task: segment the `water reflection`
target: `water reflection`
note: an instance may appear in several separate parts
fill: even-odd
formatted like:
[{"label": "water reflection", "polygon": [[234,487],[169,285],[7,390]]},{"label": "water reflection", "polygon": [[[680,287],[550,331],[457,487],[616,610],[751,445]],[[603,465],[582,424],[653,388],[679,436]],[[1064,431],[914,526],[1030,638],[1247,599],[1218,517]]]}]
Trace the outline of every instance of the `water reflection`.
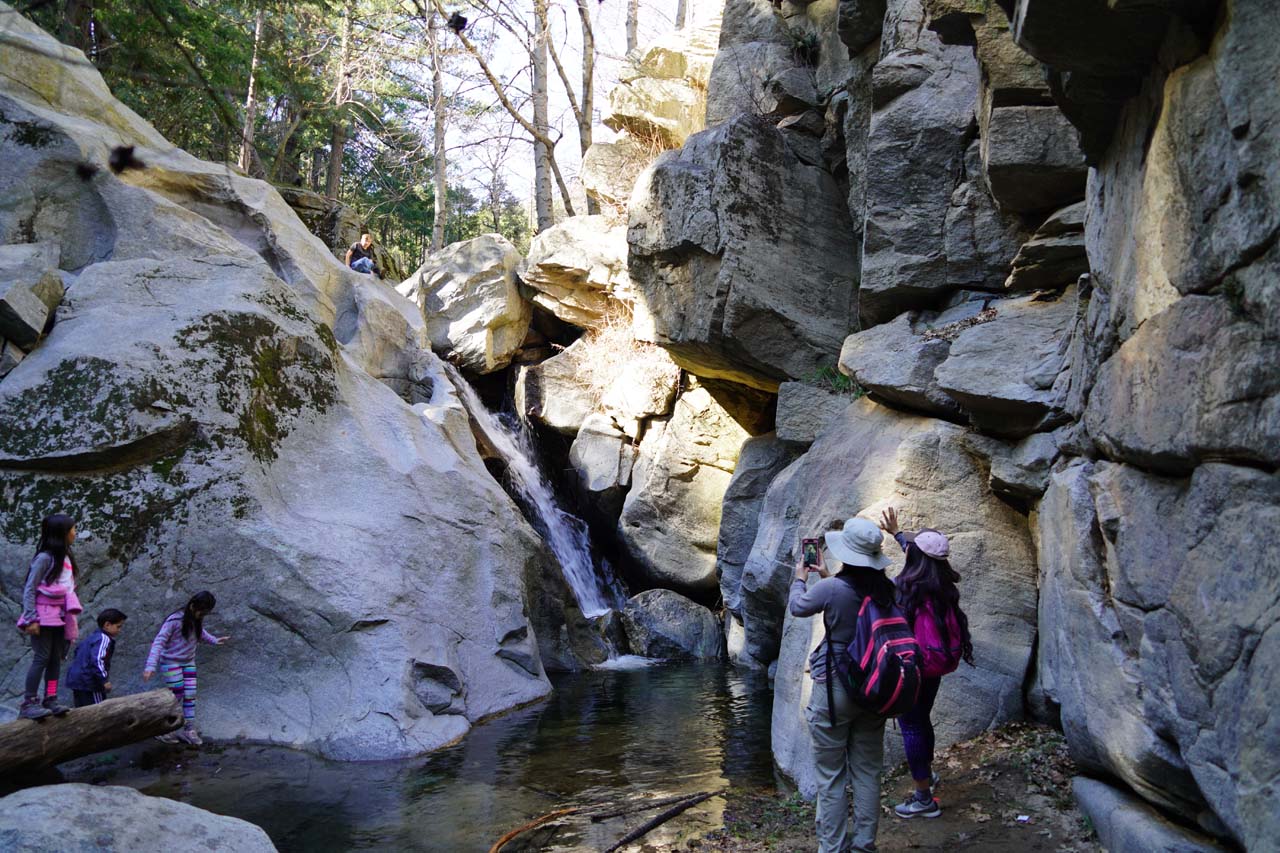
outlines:
[{"label": "water reflection", "polygon": [[[556,808],[724,789],[728,785],[769,785],[774,778],[768,740],[770,699],[765,684],[720,666],[661,666],[635,670],[591,672],[558,677],[550,700],[475,728],[459,745],[413,761],[358,764],[328,762],[303,753],[271,747],[241,747],[189,756],[151,747],[129,754],[135,765],[111,770],[73,766],[70,781],[110,781],[252,821],[266,829],[281,850],[316,851],[341,850],[486,851],[502,833]],[[560,824],[546,850],[600,850],[655,813],[594,823],[581,819]],[[719,826],[723,801],[712,797],[645,840],[668,841]]]}]

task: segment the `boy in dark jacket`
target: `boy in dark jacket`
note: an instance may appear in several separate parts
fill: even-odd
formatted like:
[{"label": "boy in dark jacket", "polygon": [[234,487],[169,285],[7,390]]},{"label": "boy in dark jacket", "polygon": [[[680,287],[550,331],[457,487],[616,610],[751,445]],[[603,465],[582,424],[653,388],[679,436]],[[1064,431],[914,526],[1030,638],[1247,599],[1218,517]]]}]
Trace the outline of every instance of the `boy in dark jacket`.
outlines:
[{"label": "boy in dark jacket", "polygon": [[110,608],[100,612],[97,621],[100,629],[76,646],[73,662],[66,677],[66,685],[72,689],[76,708],[101,703],[112,688],[109,678],[110,665],[116,639],[127,617],[118,609]]}]

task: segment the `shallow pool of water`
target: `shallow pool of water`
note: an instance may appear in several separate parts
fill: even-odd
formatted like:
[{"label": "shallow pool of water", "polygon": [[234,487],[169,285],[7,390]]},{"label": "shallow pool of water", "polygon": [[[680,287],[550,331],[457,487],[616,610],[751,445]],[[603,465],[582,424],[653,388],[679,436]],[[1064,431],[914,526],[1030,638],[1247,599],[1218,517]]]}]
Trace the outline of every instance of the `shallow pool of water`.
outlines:
[{"label": "shallow pool of water", "polygon": [[[485,851],[507,831],[555,809],[608,803],[629,806],[643,799],[774,783],[769,743],[769,694],[763,681],[720,666],[659,666],[557,676],[550,699],[474,728],[459,745],[416,759],[396,762],[337,763],[292,750],[262,746],[213,747],[197,753],[154,744],[66,768],[67,781],[99,781],[121,784],[250,821],[264,828],[282,851],[356,850]],[[599,822],[572,818],[558,826],[542,850],[601,850],[657,812],[653,810]],[[645,838],[650,842],[671,841],[717,828],[724,803],[715,796]]]}]

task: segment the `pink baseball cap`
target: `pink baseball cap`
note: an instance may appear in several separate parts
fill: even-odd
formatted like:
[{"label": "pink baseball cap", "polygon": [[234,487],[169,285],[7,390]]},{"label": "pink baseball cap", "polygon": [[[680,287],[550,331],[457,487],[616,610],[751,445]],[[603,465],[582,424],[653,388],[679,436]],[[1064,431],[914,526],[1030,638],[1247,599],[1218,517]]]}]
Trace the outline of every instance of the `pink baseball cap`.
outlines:
[{"label": "pink baseball cap", "polygon": [[914,545],[927,555],[937,559],[946,559],[949,555],[949,539],[939,531],[925,528],[919,531],[911,539]]}]

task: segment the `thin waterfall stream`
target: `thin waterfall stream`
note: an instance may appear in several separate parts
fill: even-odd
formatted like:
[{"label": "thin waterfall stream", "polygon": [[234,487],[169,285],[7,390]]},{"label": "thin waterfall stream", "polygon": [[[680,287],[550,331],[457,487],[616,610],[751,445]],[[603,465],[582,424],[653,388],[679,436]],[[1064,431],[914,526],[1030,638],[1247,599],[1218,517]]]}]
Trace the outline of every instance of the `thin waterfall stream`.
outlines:
[{"label": "thin waterfall stream", "polygon": [[537,516],[536,523],[557,560],[583,614],[589,618],[602,616],[618,606],[622,596],[615,582],[597,570],[587,526],[583,520],[562,509],[551,484],[537,463],[537,454],[527,430],[506,425],[502,418],[488,409],[472,386],[453,365],[446,363],[445,368],[474,423],[507,465],[507,474],[529,509]]}]

